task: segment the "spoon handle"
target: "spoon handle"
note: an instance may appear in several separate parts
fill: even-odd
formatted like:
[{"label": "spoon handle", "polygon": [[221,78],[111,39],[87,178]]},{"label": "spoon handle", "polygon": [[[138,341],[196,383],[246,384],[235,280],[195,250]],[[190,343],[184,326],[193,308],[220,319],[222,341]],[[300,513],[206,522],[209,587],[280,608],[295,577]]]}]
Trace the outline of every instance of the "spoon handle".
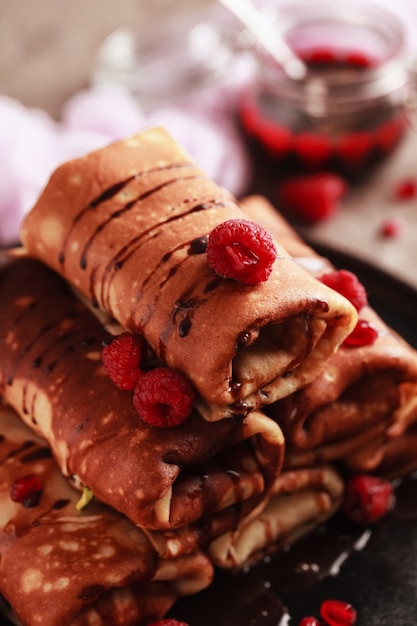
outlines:
[{"label": "spoon handle", "polygon": [[270,24],[252,4],[249,0],[219,0],[219,2],[233,14],[247,29],[271,56],[284,70],[287,75],[291,78],[297,80],[303,79],[307,73],[307,69],[305,65]]}]

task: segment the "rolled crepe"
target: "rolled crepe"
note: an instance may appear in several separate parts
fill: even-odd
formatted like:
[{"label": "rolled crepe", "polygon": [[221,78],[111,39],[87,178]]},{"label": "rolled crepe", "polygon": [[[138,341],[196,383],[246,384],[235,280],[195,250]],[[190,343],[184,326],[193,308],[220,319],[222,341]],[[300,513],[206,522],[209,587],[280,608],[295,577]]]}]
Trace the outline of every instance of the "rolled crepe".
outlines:
[{"label": "rolled crepe", "polygon": [[132,393],[119,390],[105,373],[101,358],[101,346],[107,335],[99,321],[75,296],[62,279],[39,261],[19,255],[0,271],[0,393],[30,427],[47,440],[64,475],[76,478],[89,487],[97,498],[123,513],[136,524],[154,530],[175,528],[198,522],[201,534],[217,527],[223,517],[228,520],[233,512],[234,522],[265,498],[281,468],[283,453],[283,436],[276,423],[257,411],[245,417],[208,423],[195,409],[184,423],[173,428],[155,428],[144,423],[133,406]]},{"label": "rolled crepe", "polygon": [[208,552],[216,566],[228,569],[237,569],[252,563],[269,553],[293,542],[329,518],[340,506],[344,490],[344,483],[336,470],[328,464],[315,467],[284,471],[277,480],[273,489],[273,494],[267,506],[258,513],[245,520],[237,527],[212,542]]},{"label": "rolled crepe", "polygon": [[416,424],[401,436],[387,441],[383,449],[383,453],[380,457],[380,463],[376,466],[375,471],[379,474],[390,480],[404,477],[417,470],[417,426]]},{"label": "rolled crepe", "polygon": [[[211,583],[213,568],[208,558],[200,552],[167,561],[163,560],[140,529],[109,507],[93,502],[81,511],[76,508],[79,495],[62,476],[45,441],[39,438],[10,410],[0,405],[0,591],[24,626],[82,626],[111,624],[117,626],[138,626],[163,617],[179,596],[199,591]],[[38,497],[27,498],[23,503],[11,501],[10,490],[15,481],[32,474],[40,479],[42,489]]]},{"label": "rolled crepe", "polygon": [[220,278],[209,268],[205,252],[208,235],[214,227],[227,220],[245,217],[235,200],[206,176],[176,142],[162,128],[155,128],[111,145],[63,165],[56,170],[22,227],[22,239],[30,254],[44,261],[128,330],[141,332],[162,361],[186,374],[204,399],[204,416],[211,421],[237,414],[243,414],[288,395],[314,378],[325,362],[352,329],[356,321],[356,313],[349,302],[311,277],[291,259],[283,247],[276,241],[277,257],[272,273],[266,282],[251,286]]},{"label": "rolled crepe", "polygon": [[[347,464],[357,471],[362,469],[368,471],[377,466],[386,441],[402,434],[408,423],[417,417],[417,352],[392,329],[388,327],[372,308],[368,306],[360,310],[360,318],[367,320],[379,332],[376,341],[369,345],[354,347],[342,345],[326,364],[324,371],[302,389],[270,406],[268,413],[276,419],[282,427],[287,444],[286,465],[295,467],[344,458]],[[295,261],[300,263],[312,273],[317,276],[334,269],[327,259],[322,258],[303,242],[289,225],[263,197],[253,196],[241,202],[244,210],[282,238],[288,251],[293,255]],[[360,449],[364,451],[374,449],[373,454],[356,454]],[[378,448],[381,454],[375,453]]]},{"label": "rolled crepe", "polygon": [[382,475],[390,480],[403,477],[417,469],[417,394],[413,395],[414,411],[409,410],[406,419],[392,423],[386,432],[379,436],[375,436],[364,445],[353,450],[343,459],[351,471],[358,472],[368,471]]}]

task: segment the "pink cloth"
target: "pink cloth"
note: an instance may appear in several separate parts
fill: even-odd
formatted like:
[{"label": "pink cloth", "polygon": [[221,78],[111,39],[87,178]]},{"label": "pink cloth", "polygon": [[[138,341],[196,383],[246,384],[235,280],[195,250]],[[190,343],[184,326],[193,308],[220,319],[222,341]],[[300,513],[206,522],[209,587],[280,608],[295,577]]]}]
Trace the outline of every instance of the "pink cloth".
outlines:
[{"label": "pink cloth", "polygon": [[192,111],[183,111],[177,107],[167,106],[146,116],[141,110],[139,105],[130,93],[119,87],[93,88],[74,94],[67,102],[62,112],[62,120],[58,123],[53,121],[46,112],[26,108],[18,102],[7,97],[0,96],[0,157],[2,164],[0,171],[0,245],[11,245],[18,242],[20,225],[24,216],[31,207],[54,169],[62,162],[81,155],[120,138],[154,125],[163,125],[181,142],[203,169],[218,183],[238,195],[245,189],[249,176],[249,161],[233,123],[224,115],[216,122],[208,117]]}]

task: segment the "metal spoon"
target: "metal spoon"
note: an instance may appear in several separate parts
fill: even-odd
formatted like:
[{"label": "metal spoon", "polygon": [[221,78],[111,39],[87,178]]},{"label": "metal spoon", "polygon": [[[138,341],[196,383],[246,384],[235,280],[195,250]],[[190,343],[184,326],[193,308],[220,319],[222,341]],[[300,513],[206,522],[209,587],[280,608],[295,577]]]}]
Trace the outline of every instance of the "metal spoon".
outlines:
[{"label": "metal spoon", "polygon": [[295,80],[301,80],[305,78],[307,74],[308,68],[303,62],[293,51],[271,25],[253,5],[249,0],[219,0],[219,2],[233,14],[247,29],[271,56],[282,68],[288,77]]}]

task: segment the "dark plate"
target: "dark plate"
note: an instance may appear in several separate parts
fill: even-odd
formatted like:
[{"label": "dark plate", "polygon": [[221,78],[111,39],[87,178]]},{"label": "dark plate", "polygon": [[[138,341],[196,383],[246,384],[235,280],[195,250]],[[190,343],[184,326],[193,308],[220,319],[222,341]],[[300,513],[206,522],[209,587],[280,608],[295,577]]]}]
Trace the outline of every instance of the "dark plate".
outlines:
[{"label": "dark plate", "polygon": [[[417,480],[409,479],[397,488],[397,507],[371,531],[358,528],[339,516],[299,541],[290,549],[277,553],[258,565],[238,574],[218,572],[212,586],[204,592],[181,600],[171,613],[173,617],[186,621],[192,626],[297,626],[300,619],[308,614],[318,616],[321,602],[328,598],[343,600],[352,604],[358,612],[357,626],[417,626]],[[417,348],[417,293],[409,287],[371,266],[334,251],[322,248],[319,252],[329,257],[337,267],[349,269],[358,275],[367,288],[371,303],[384,319],[413,345]],[[10,624],[4,617],[0,624]]]},{"label": "dark plate", "polygon": [[[339,516],[295,544],[291,549],[274,555],[245,573],[231,574],[220,572],[211,588],[193,597],[179,601],[171,615],[188,622],[192,626],[275,626],[287,624],[298,626],[299,620],[306,615],[318,616],[321,602],[328,598],[343,600],[352,604],[358,613],[357,626],[415,626],[417,622],[417,480],[410,478],[397,487],[397,506],[387,517],[371,530],[358,529]],[[330,258],[337,267],[348,269],[357,274],[366,287],[372,305],[387,322],[417,348],[417,292],[372,266],[330,249],[322,248],[318,252]],[[340,564],[339,574],[330,573],[333,566]]]}]

